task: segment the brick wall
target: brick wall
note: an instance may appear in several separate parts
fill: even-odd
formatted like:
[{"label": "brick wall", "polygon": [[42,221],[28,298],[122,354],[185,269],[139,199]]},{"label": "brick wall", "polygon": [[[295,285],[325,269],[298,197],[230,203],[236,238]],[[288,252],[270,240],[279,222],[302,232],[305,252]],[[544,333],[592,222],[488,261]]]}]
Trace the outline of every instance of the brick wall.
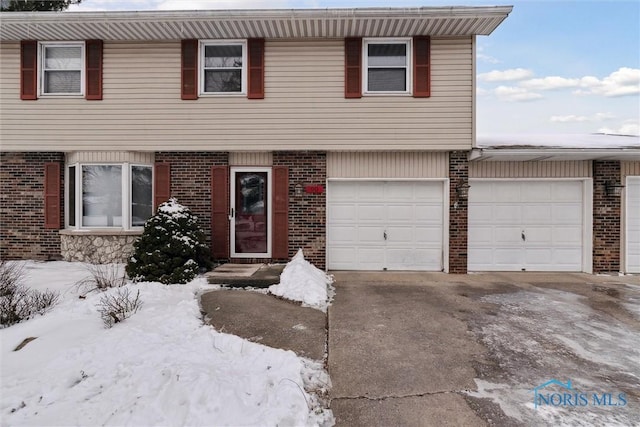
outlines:
[{"label": "brick wall", "polygon": [[321,194],[306,194],[296,195],[296,186],[301,189],[306,185],[319,185],[326,186],[326,152],[306,151],[273,152],[273,165],[278,166],[288,166],[289,173],[289,257],[294,255],[302,247],[306,259],[321,269],[325,269],[326,245],[326,190]]},{"label": "brick wall", "polygon": [[606,183],[610,182],[621,186],[621,173],[619,161],[593,161],[593,168],[593,246],[593,273],[620,272],[621,212],[621,197],[614,195],[606,195]]},{"label": "brick wall", "polygon": [[[26,153],[28,152],[11,153],[1,152],[0,157],[0,259],[28,259],[47,260],[60,258],[60,238],[58,230],[44,229],[44,163],[59,162],[62,176],[64,169],[64,153],[52,152]],[[60,219],[64,218],[63,203],[60,203],[61,207]],[[61,181],[61,200],[63,200],[64,186]]]},{"label": "brick wall", "polygon": [[468,153],[463,151],[449,152],[450,199],[449,204],[449,272],[463,274],[467,272],[468,210],[468,195],[465,197],[460,197],[457,189],[460,185],[468,185],[469,168],[468,157]]},{"label": "brick wall", "polygon": [[228,152],[155,152],[155,161],[161,163],[171,163],[171,196],[176,198],[182,204],[190,209],[198,218],[207,239],[207,244],[211,246],[211,167],[215,165],[228,165]]}]

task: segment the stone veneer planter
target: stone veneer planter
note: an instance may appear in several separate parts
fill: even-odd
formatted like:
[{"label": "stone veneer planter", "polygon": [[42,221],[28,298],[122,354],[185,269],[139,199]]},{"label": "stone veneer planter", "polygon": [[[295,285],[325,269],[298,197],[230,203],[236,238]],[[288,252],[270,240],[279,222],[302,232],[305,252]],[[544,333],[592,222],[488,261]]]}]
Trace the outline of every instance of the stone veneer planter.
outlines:
[{"label": "stone veneer planter", "polygon": [[63,260],[72,262],[76,261],[100,264],[126,262],[133,251],[133,244],[142,233],[141,231],[86,231],[65,230],[60,231],[61,243],[61,253]]}]

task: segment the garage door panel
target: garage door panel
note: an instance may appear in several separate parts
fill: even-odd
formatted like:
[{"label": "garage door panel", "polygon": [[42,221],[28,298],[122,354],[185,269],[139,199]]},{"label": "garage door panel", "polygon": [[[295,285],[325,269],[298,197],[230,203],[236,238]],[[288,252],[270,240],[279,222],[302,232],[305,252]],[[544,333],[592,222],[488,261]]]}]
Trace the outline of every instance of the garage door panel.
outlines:
[{"label": "garage door panel", "polygon": [[552,237],[554,245],[566,245],[577,246],[581,244],[583,236],[583,231],[581,227],[573,226],[563,226],[561,227],[553,227]]},{"label": "garage door panel", "polygon": [[387,270],[405,270],[409,269],[414,270],[423,270],[428,271],[433,270],[433,265],[439,265],[441,254],[441,249],[430,248],[402,249],[389,248],[387,252]]},{"label": "garage door panel", "polygon": [[366,201],[379,201],[385,199],[385,195],[384,188],[382,188],[374,182],[359,182],[357,186],[357,200]]},{"label": "garage door panel", "polygon": [[442,204],[438,205],[421,205],[415,206],[415,214],[416,218],[419,218],[421,223],[442,224],[443,212],[443,208]]},{"label": "garage door panel", "polygon": [[434,205],[442,205],[442,183],[439,183],[439,185],[432,185],[435,183],[429,182],[419,182],[414,185],[414,201],[419,202],[430,203]]},{"label": "garage door panel", "polygon": [[583,183],[578,181],[569,181],[565,182],[559,182],[553,183],[552,188],[553,201],[572,202],[582,203],[582,199],[583,197],[582,193]]},{"label": "garage door panel", "polygon": [[354,201],[357,196],[357,188],[352,186],[345,185],[345,183],[336,183],[331,186],[331,192],[330,196],[334,203],[343,201],[350,202]]},{"label": "garage door panel", "polygon": [[416,210],[414,206],[410,204],[387,204],[387,215],[388,221],[393,222],[393,221],[408,222],[414,221],[418,217],[415,212]]},{"label": "garage door panel", "polygon": [[344,243],[348,243],[352,242],[357,241],[357,228],[351,225],[344,226],[340,226],[336,225],[328,230],[328,238],[332,241],[337,244]]},{"label": "garage door panel", "polygon": [[[583,259],[583,219],[584,215],[583,196],[584,181],[538,181],[514,180],[512,181],[471,181],[471,188],[469,204],[469,259],[468,266],[470,271],[516,271],[520,270],[545,271],[582,271]],[[493,201],[478,198],[478,195],[487,195],[490,188]]]},{"label": "garage door panel", "polygon": [[517,205],[512,205],[501,204],[494,206],[493,213],[492,217],[500,221],[504,221],[512,223],[515,222],[519,222],[522,215],[522,210],[521,206]]},{"label": "garage door panel", "polygon": [[494,235],[493,239],[493,243],[500,245],[520,245],[522,241],[522,231],[520,227],[514,227],[496,226],[492,228]]},{"label": "garage door panel", "polygon": [[525,224],[548,223],[552,222],[553,212],[552,208],[549,204],[543,205],[531,204],[527,204],[523,210],[523,214],[522,219]]},{"label": "garage door panel", "polygon": [[547,183],[537,182],[529,182],[526,186],[522,186],[521,202],[548,202],[552,200],[552,188]]},{"label": "garage door panel", "polygon": [[399,200],[401,201],[414,200],[414,186],[408,185],[404,182],[387,182],[385,185],[385,198],[389,201]]},{"label": "garage door panel", "polygon": [[373,244],[382,245],[384,239],[383,234],[384,230],[383,230],[378,226],[362,226],[362,225],[357,228],[357,239],[356,244]]},{"label": "garage door panel", "polygon": [[581,222],[583,214],[583,208],[581,204],[575,203],[568,204],[564,203],[562,204],[557,204],[553,206],[553,219],[554,223],[570,224],[574,224],[577,222]]},{"label": "garage door panel", "polygon": [[434,247],[441,248],[443,239],[442,230],[441,226],[415,226],[413,232],[414,242],[420,245],[427,245]]},{"label": "garage door panel", "polygon": [[370,204],[369,202],[365,204],[360,204],[357,208],[357,213],[356,218],[361,221],[373,221],[380,222],[385,219],[385,212],[384,208],[379,205]]},{"label": "garage door panel", "polygon": [[342,221],[346,221],[351,222],[354,217],[356,213],[355,209],[356,209],[355,205],[351,204],[347,205],[333,205],[329,207],[328,212],[328,220],[335,222]]}]

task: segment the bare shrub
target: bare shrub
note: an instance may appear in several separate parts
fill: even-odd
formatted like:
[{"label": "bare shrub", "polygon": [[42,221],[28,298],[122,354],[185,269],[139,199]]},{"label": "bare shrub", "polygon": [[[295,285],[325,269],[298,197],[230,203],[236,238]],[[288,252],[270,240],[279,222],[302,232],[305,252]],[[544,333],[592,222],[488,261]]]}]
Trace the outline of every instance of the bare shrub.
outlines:
[{"label": "bare shrub", "polygon": [[121,287],[125,285],[127,280],[125,275],[118,264],[87,264],[86,268],[90,275],[75,284],[80,288],[83,289],[88,293],[94,291],[94,290],[103,291],[107,289]]},{"label": "bare shrub", "polygon": [[14,324],[38,314],[43,314],[50,308],[57,303],[59,296],[57,292],[47,290],[43,291],[25,288],[22,282],[24,277],[23,266],[17,263],[9,263],[2,260],[0,263],[0,325],[6,327]]},{"label": "bare shrub", "polygon": [[98,310],[106,328],[111,328],[114,324],[119,323],[130,317],[133,314],[137,312],[142,305],[139,295],[139,289],[134,296],[130,291],[129,288],[120,288],[113,294],[105,294],[100,300],[98,306]]},{"label": "bare shrub", "polygon": [[13,293],[16,287],[20,285],[24,277],[23,264],[12,262],[8,262],[4,260],[0,260],[0,296],[4,296],[10,293]]}]

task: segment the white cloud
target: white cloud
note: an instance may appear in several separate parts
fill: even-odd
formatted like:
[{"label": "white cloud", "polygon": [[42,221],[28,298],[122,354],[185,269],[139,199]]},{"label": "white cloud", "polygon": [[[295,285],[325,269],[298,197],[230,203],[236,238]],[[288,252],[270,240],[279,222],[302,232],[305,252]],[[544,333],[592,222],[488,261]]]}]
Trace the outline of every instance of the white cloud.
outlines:
[{"label": "white cloud", "polygon": [[502,100],[513,102],[531,101],[542,98],[543,96],[537,93],[528,91],[527,89],[519,87],[500,86],[495,89],[494,93]]},{"label": "white cloud", "polygon": [[521,86],[531,89],[536,90],[550,90],[566,88],[577,87],[580,81],[579,79],[569,79],[557,76],[551,76],[547,77],[528,80],[521,83]]},{"label": "white cloud", "polygon": [[578,94],[590,94],[601,95],[607,97],[616,97],[640,94],[640,69],[634,69],[626,67],[622,67],[613,72],[608,76],[601,80],[591,76],[583,77],[580,82],[580,87],[587,90],[582,91],[577,91]]},{"label": "white cloud", "polygon": [[533,71],[527,69],[519,68],[518,68],[499,71],[501,70],[494,70],[487,73],[483,73],[478,75],[478,79],[484,81],[489,82],[512,81],[523,80],[529,78],[533,76]]},{"label": "white cloud", "polygon": [[586,76],[579,78],[567,78],[556,76],[552,76],[528,80],[521,82],[519,86],[534,90],[553,90],[571,88],[579,88],[572,93],[579,95],[599,95],[607,97],[615,97],[631,95],[635,95],[640,93],[640,69],[634,69],[626,67],[622,67],[602,79],[592,76]]},{"label": "white cloud", "polygon": [[476,95],[478,96],[482,96],[487,95],[491,92],[486,89],[478,87],[476,89]]},{"label": "white cloud", "polygon": [[615,117],[612,113],[597,113],[591,116],[577,115],[553,116],[549,118],[551,122],[561,123],[580,122],[596,122],[611,119]]},{"label": "white cloud", "polygon": [[501,62],[496,58],[486,54],[478,53],[477,55],[477,59],[480,61],[487,62],[485,63],[497,64]]}]

